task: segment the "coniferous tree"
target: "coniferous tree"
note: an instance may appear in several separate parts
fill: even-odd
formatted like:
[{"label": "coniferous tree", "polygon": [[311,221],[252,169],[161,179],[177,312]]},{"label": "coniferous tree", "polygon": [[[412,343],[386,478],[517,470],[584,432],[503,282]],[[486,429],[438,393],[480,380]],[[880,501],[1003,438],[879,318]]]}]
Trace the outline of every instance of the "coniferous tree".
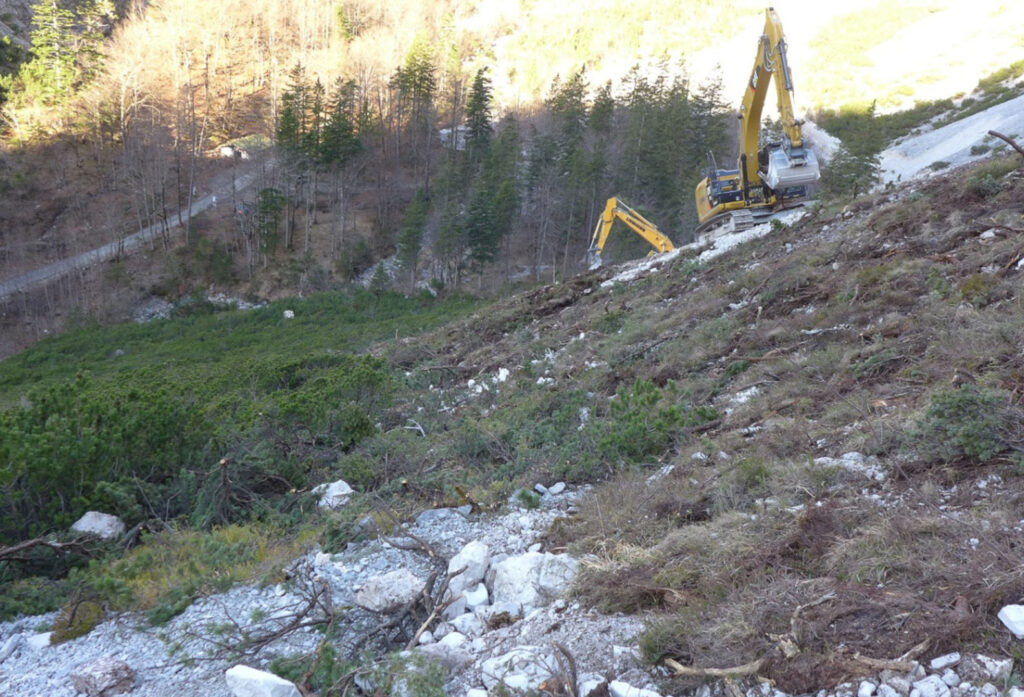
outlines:
[{"label": "coniferous tree", "polygon": [[486,73],[487,68],[482,68],[477,72],[472,84],[466,106],[466,152],[470,162],[477,162],[485,155],[493,133],[493,128],[491,124],[493,100],[491,82]]},{"label": "coniferous tree", "polygon": [[423,232],[429,209],[429,204],[424,190],[420,187],[407,208],[400,227],[397,243],[397,256],[400,267],[409,274],[410,289],[415,285],[416,268],[422,244]]}]

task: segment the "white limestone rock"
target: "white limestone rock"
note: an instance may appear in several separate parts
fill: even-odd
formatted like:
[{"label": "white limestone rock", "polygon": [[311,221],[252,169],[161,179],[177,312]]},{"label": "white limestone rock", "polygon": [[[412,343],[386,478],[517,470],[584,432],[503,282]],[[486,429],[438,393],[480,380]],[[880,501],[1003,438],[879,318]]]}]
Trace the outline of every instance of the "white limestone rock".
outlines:
[{"label": "white limestone rock", "polygon": [[343,480],[338,480],[331,483],[323,483],[312,489],[312,494],[321,496],[317,505],[322,509],[333,510],[341,508],[348,504],[351,496],[354,491],[348,483]]},{"label": "white limestone rock", "polygon": [[535,690],[545,681],[552,677],[557,669],[557,663],[554,656],[550,650],[538,646],[524,645],[515,648],[505,654],[484,660],[481,664],[481,678],[487,689],[491,690],[500,683],[509,689],[526,691]]},{"label": "white limestone rock", "polygon": [[422,655],[441,664],[450,673],[466,667],[474,660],[471,654],[464,646],[453,646],[440,642],[418,647],[417,651]]},{"label": "white limestone rock", "polygon": [[877,685],[873,682],[868,680],[862,680],[859,685],[857,696],[860,697],[872,697],[876,690]]},{"label": "white limestone rock", "polygon": [[546,604],[566,591],[575,577],[579,563],[569,555],[534,552],[527,553],[505,559],[495,567],[492,598],[495,603],[508,602],[518,603],[527,608],[531,608]]},{"label": "white limestone rock", "polygon": [[31,650],[36,651],[51,646],[51,638],[52,632],[45,632],[32,635],[25,639],[25,645]]},{"label": "white limestone rock", "polygon": [[0,649],[0,663],[2,663],[21,647],[24,641],[22,634],[13,634],[6,639]]},{"label": "white limestone rock", "polygon": [[579,677],[577,684],[577,690],[576,694],[580,697],[591,697],[592,693],[596,697],[599,695],[603,695],[607,694],[608,686],[607,680],[601,675],[597,673],[587,673]]},{"label": "white limestone rock", "polygon": [[958,674],[965,680],[978,684],[993,681],[998,682],[1005,681],[1010,675],[1013,663],[1012,659],[995,659],[979,654],[964,656],[958,667]]},{"label": "white limestone rock", "polygon": [[115,539],[123,535],[126,529],[125,523],[118,516],[94,511],[90,511],[85,514],[70,527],[72,531],[96,536],[106,540]]},{"label": "white limestone rock", "polygon": [[385,613],[399,608],[413,601],[423,589],[425,581],[412,574],[408,569],[402,568],[391,572],[369,579],[355,595],[356,602],[359,606],[374,612]]},{"label": "white limestone rock", "polygon": [[613,680],[608,685],[610,697],[661,697],[660,693],[652,690],[633,687],[629,684],[622,681]]},{"label": "white limestone rock", "polygon": [[239,664],[225,671],[225,678],[229,688],[236,697],[301,697],[300,692],[294,684],[274,674]]},{"label": "white limestone rock", "polygon": [[134,687],[135,674],[131,667],[125,662],[109,655],[78,666],[71,671],[69,676],[71,683],[76,690],[91,697],[110,697],[114,695],[130,692]]},{"label": "white limestone rock", "polygon": [[482,619],[474,613],[465,613],[452,619],[448,622],[454,630],[468,637],[477,637],[484,633],[486,628]]},{"label": "white limestone rock", "polygon": [[488,604],[489,599],[487,589],[485,583],[479,582],[475,588],[463,590],[462,594],[466,601],[467,607],[471,610]]},{"label": "white limestone rock", "polygon": [[1017,639],[1024,639],[1024,606],[1015,604],[1005,606],[998,612],[998,617],[1003,623],[1014,635]]},{"label": "white limestone rock", "polygon": [[899,692],[896,691],[893,687],[886,683],[880,683],[877,688],[877,697],[901,697]]},{"label": "white limestone rock", "polygon": [[449,589],[454,597],[467,588],[471,588],[482,581],[491,561],[490,551],[487,545],[477,540],[473,540],[465,545],[448,563],[448,573],[451,574],[461,569],[465,570],[453,577],[449,583]]},{"label": "white limestone rock", "polygon": [[548,488],[548,493],[552,495],[552,496],[556,496],[564,492],[566,488],[566,483],[560,481]]},{"label": "white limestone rock", "polygon": [[919,692],[920,697],[950,697],[950,690],[949,686],[945,684],[939,676],[935,675],[929,675],[913,683],[913,689]]},{"label": "white limestone rock", "polygon": [[960,662],[961,656],[959,652],[952,652],[935,658],[930,661],[930,668],[934,671],[940,671],[953,666]]}]

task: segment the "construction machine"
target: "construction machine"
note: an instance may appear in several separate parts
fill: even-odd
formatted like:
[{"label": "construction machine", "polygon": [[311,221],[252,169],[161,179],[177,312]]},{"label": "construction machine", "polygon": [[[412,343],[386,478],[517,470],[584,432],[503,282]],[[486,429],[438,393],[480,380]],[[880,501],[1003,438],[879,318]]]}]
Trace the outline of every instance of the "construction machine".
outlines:
[{"label": "construction machine", "polygon": [[[807,196],[807,187],[819,179],[819,166],[814,154],[804,143],[801,131],[802,120],[795,119],[792,96],[793,86],[782,26],[774,9],[770,7],[766,11],[765,27],[759,42],[754,66],[740,109],[740,152],[737,169],[718,169],[713,154],[709,153],[705,177],[696,188],[696,203],[699,221],[697,234],[719,229],[740,230],[753,225],[756,218],[766,217],[775,211],[795,205]],[[781,142],[770,142],[760,148],[761,116],[769,84],[774,79],[783,134]]]},{"label": "construction machine", "polygon": [[614,222],[618,218],[649,243],[655,249],[650,253],[673,251],[674,246],[670,239],[658,230],[657,226],[652,223],[623,202],[617,197],[612,197],[607,200],[605,208],[592,236],[591,246],[588,250],[588,260],[590,269],[598,268],[601,264],[601,256]]}]

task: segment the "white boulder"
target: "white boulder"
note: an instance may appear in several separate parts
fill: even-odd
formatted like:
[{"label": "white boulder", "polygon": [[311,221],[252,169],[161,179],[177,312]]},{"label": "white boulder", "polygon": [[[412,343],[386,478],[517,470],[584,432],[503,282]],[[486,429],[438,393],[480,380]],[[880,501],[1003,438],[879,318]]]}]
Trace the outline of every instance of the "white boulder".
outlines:
[{"label": "white boulder", "polygon": [[408,569],[403,568],[372,578],[355,594],[355,601],[359,606],[374,612],[386,613],[397,609],[413,601],[423,590],[425,581],[412,574]]},{"label": "white boulder", "polygon": [[72,685],[77,692],[86,694],[90,697],[109,697],[113,695],[129,692],[134,688],[135,673],[127,663],[111,656],[106,656],[78,666],[71,671],[69,676]]},{"label": "white boulder", "polygon": [[475,539],[467,544],[448,562],[448,574],[464,569],[461,573],[453,577],[449,583],[449,589],[454,597],[467,588],[471,588],[482,581],[491,561],[490,551],[487,545]]},{"label": "white boulder", "polygon": [[331,483],[324,483],[319,485],[312,490],[312,494],[321,496],[317,506],[324,509],[333,510],[346,506],[349,501],[350,496],[354,491],[348,483],[343,480],[338,480]]},{"label": "white boulder", "polygon": [[118,516],[94,511],[90,511],[85,514],[71,526],[71,531],[94,535],[107,540],[116,538],[124,534],[126,527],[124,523]]},{"label": "white boulder", "polygon": [[7,638],[0,649],[0,663],[2,663],[20,648],[24,640],[21,634],[13,634]]},{"label": "white boulder", "polygon": [[228,686],[236,697],[301,697],[300,692],[294,684],[274,674],[239,664],[227,670],[225,676]]},{"label": "white boulder", "polygon": [[574,579],[578,569],[578,562],[568,555],[536,552],[528,552],[521,555],[506,558],[495,566],[495,573],[492,598],[495,603],[506,602],[518,603],[526,607],[535,607],[550,601],[565,592]]},{"label": "white boulder", "polygon": [[1020,605],[1006,605],[998,612],[998,617],[1009,630],[1019,639],[1024,639],[1024,606]]}]

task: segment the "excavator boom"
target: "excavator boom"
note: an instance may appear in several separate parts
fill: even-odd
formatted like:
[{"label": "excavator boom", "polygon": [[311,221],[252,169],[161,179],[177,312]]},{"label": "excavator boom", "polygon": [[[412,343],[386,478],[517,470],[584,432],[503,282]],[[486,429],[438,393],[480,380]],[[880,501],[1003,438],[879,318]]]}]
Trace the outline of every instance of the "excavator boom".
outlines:
[{"label": "excavator boom", "polygon": [[[696,194],[700,232],[719,220],[735,217],[735,212],[747,210],[746,219],[752,220],[752,212],[769,212],[784,202],[806,197],[806,187],[818,180],[820,173],[814,153],[804,145],[801,129],[802,122],[795,117],[792,97],[793,83],[787,55],[787,47],[781,23],[774,9],[767,8],[764,33],[760,38],[753,68],[740,108],[740,154],[737,169],[719,171],[712,161],[705,178],[697,187]],[[783,131],[783,142],[760,147],[761,117],[767,92],[773,79]]]},{"label": "excavator boom", "polygon": [[649,243],[654,248],[655,252],[665,252],[674,250],[674,246],[669,238],[658,230],[657,226],[652,223],[616,197],[610,197],[607,202],[605,208],[592,236],[591,246],[588,251],[588,259],[591,270],[601,265],[601,255],[616,218],[621,220]]}]

